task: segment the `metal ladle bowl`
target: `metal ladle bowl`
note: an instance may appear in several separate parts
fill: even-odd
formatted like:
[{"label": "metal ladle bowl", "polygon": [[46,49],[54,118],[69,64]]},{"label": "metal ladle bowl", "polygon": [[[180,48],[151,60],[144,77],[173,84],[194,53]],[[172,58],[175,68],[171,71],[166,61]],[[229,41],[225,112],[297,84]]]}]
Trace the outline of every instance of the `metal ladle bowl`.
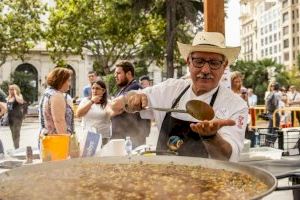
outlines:
[{"label": "metal ladle bowl", "polygon": [[199,100],[191,100],[186,103],[186,112],[195,118],[202,121],[205,120],[211,120],[213,119],[215,115],[214,111],[211,106],[204,102]]}]

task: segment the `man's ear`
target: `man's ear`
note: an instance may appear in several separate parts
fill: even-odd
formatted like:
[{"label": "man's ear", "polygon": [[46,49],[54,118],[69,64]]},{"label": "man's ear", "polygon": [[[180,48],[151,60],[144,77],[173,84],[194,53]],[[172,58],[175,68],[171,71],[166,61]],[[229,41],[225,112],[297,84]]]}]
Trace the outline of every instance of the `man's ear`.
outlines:
[{"label": "man's ear", "polygon": [[126,77],[133,77],[131,71],[129,71],[125,73]]},{"label": "man's ear", "polygon": [[190,56],[188,56],[186,60],[187,65],[190,65]]},{"label": "man's ear", "polygon": [[224,69],[226,69],[228,66],[228,59],[226,58],[223,64],[224,65]]}]

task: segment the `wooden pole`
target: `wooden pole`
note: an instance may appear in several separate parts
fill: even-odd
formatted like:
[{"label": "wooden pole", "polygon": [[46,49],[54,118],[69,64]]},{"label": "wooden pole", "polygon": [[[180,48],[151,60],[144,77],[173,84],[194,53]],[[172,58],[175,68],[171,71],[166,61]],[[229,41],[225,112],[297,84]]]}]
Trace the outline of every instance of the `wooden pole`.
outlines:
[{"label": "wooden pole", "polygon": [[225,19],[224,4],[224,0],[204,0],[204,30],[207,32],[219,32],[224,34],[225,36]]}]

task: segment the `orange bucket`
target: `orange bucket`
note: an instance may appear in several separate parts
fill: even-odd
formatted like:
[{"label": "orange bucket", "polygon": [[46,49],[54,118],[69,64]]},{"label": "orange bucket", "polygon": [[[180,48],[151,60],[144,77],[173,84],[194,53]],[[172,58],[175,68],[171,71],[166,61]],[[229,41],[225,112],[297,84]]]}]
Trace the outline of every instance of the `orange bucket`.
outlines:
[{"label": "orange bucket", "polygon": [[41,157],[43,162],[46,161],[60,160],[64,160],[68,158],[69,156],[69,151],[70,135],[68,134],[52,134],[50,135],[42,136],[41,139]]}]

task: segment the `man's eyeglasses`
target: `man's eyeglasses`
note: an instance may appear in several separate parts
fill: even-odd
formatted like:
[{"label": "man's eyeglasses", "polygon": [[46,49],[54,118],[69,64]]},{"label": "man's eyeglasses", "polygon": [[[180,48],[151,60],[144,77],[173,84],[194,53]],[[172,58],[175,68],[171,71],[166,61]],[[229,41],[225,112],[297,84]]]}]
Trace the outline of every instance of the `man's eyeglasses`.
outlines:
[{"label": "man's eyeglasses", "polygon": [[194,67],[198,68],[202,68],[205,64],[206,63],[208,63],[209,67],[213,70],[217,70],[222,66],[223,62],[224,61],[216,60],[205,60],[201,58],[197,58],[191,57],[192,61]]}]

